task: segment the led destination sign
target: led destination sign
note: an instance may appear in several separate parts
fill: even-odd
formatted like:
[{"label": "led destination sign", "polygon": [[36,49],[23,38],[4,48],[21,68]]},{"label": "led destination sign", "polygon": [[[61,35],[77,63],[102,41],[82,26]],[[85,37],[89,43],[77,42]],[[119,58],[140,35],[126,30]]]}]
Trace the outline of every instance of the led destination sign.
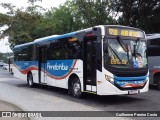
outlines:
[{"label": "led destination sign", "polygon": [[125,37],[137,37],[144,38],[144,33],[142,31],[138,31],[130,29],[126,29],[122,28],[124,29],[118,28],[108,28],[107,30],[107,34],[110,35],[116,36],[119,35]]}]

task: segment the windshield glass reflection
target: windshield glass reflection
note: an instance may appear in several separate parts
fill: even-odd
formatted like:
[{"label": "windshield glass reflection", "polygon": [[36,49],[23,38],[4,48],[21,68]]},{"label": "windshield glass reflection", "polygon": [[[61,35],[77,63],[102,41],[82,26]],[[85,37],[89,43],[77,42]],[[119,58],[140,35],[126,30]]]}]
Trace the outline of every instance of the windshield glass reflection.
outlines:
[{"label": "windshield glass reflection", "polygon": [[124,39],[126,40],[118,39],[105,39],[104,42],[104,46],[108,46],[103,48],[107,49],[108,50],[104,50],[104,63],[105,65],[109,65],[113,67],[120,68],[143,68],[147,67],[146,49],[146,42],[138,39],[139,40],[132,40]]}]

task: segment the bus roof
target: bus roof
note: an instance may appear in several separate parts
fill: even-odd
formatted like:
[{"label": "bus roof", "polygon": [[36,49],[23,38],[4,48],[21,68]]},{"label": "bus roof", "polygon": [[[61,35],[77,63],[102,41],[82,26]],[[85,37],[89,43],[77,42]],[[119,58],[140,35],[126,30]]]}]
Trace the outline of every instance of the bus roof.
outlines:
[{"label": "bus roof", "polygon": [[34,42],[37,42],[42,41],[42,40],[51,38],[59,36],[60,35],[50,35],[52,36],[48,36],[40,38],[34,40]]},{"label": "bus roof", "polygon": [[32,42],[22,44],[18,45],[17,45],[13,48],[17,48],[29,45],[38,44],[42,43],[43,41],[43,43],[50,42],[55,40],[60,39],[67,37],[70,37],[82,31],[87,31],[95,27],[115,27],[124,28],[128,28],[137,30],[141,30],[140,29],[127,26],[115,25],[97,25],[99,26],[95,26],[81,30],[74,32],[69,33],[60,35],[53,35],[41,38],[37,39],[36,39]]},{"label": "bus roof", "polygon": [[138,28],[128,26],[118,25],[103,25],[106,27],[113,27],[126,28],[138,30],[142,31],[144,31]]},{"label": "bus roof", "polygon": [[34,44],[34,42],[28,42],[30,43],[19,44],[21,45],[17,45],[13,48],[17,48],[25,46]]},{"label": "bus roof", "polygon": [[152,34],[147,34],[147,39],[153,39],[160,38],[160,33],[156,33]]},{"label": "bus roof", "polygon": [[78,32],[73,32],[69,33],[60,35],[54,35],[41,38],[37,39],[36,39],[32,42],[22,44],[18,45],[15,46],[14,49],[17,48],[30,45],[38,44],[44,42],[45,43],[46,42],[53,41],[58,39],[62,39],[63,38],[72,36],[76,34]]},{"label": "bus roof", "polygon": [[35,45],[36,44],[44,42],[55,41],[53,40],[62,39],[63,38],[72,36],[76,34],[78,32],[73,32],[69,33],[61,35],[54,35],[46,37],[45,37],[38,39],[34,40]]}]

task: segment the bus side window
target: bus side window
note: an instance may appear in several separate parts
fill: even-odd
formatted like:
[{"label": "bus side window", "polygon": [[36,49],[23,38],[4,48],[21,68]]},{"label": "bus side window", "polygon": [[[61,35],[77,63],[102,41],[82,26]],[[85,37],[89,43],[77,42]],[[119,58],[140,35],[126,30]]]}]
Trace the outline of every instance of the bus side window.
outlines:
[{"label": "bus side window", "polygon": [[14,55],[14,61],[18,61],[18,51],[16,51]]},{"label": "bus side window", "polygon": [[72,58],[72,51],[69,46],[69,45],[66,44],[64,45],[65,49],[65,59],[69,59]]},{"label": "bus side window", "polygon": [[[65,52],[65,59],[81,59],[82,57],[82,49],[80,41],[76,38],[68,38],[68,40],[66,40],[65,44],[64,42]],[[73,41],[70,40],[74,39],[73,40]]]},{"label": "bus side window", "polygon": [[49,60],[55,60],[60,59],[64,59],[64,52],[65,52],[63,48],[64,47],[61,42],[53,42],[55,43],[51,43],[49,48],[47,48],[48,52],[48,56],[47,56]]},{"label": "bus side window", "polygon": [[48,50],[47,54],[48,52],[47,56],[48,54],[48,59],[51,60],[52,60],[56,59],[56,51],[54,45],[54,43],[52,43],[48,49]]}]

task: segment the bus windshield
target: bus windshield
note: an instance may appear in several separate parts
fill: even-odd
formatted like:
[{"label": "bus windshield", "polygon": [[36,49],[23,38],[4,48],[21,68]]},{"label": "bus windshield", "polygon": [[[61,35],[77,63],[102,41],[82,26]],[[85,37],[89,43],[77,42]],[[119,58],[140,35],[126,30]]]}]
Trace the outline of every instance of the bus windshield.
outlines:
[{"label": "bus windshield", "polygon": [[138,40],[140,39],[135,40],[129,39],[119,39],[118,37],[116,38],[111,38],[107,39],[107,37],[104,41],[104,46],[108,46],[106,47],[104,47],[104,66],[108,65],[112,67],[119,68],[146,68],[147,66],[146,48],[146,42],[143,40]]}]

